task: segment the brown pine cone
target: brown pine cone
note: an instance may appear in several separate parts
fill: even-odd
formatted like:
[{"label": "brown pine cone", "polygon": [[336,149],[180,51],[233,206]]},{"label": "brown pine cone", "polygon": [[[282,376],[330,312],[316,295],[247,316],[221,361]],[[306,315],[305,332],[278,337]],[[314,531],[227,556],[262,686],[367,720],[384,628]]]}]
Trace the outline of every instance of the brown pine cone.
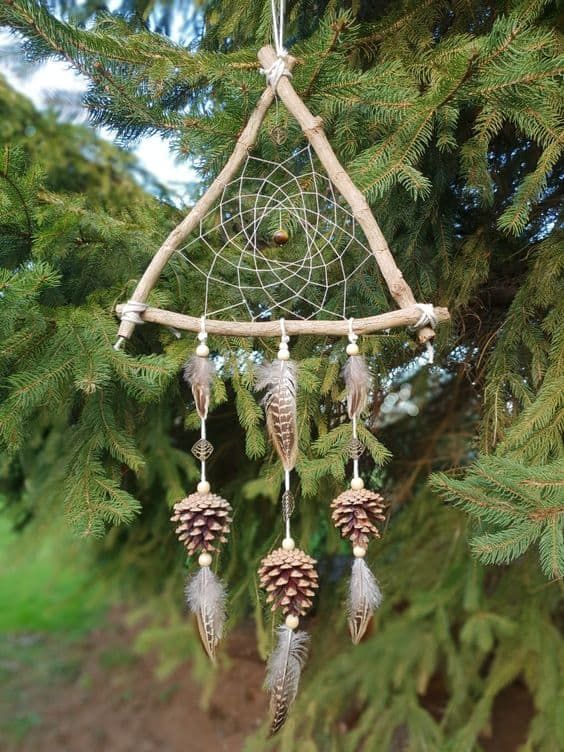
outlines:
[{"label": "brown pine cone", "polygon": [[212,552],[217,550],[218,544],[226,542],[226,536],[229,532],[231,520],[230,514],[231,506],[225,499],[213,493],[199,493],[195,492],[175,504],[171,521],[178,524],[175,531],[179,539],[186,547],[190,556],[197,552]]},{"label": "brown pine cone", "polygon": [[302,616],[310,609],[315,591],[318,587],[318,577],[315,567],[316,561],[300,549],[286,550],[280,548],[275,550],[262,560],[259,571],[260,585],[267,593],[267,603],[272,603],[271,611],[281,608],[284,615]]},{"label": "brown pine cone", "polygon": [[383,497],[379,494],[366,489],[356,490],[349,489],[345,491],[332,501],[331,506],[333,510],[332,519],[335,525],[339,529],[343,538],[348,538],[354,546],[366,548],[371,537],[380,538],[380,533],[376,524],[385,520],[384,510],[385,504]]}]

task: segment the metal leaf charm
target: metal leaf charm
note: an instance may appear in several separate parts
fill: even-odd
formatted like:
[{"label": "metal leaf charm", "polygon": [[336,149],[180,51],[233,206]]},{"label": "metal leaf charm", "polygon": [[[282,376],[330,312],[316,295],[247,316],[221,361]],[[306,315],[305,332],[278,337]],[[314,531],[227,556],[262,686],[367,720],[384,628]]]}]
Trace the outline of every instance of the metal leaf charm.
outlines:
[{"label": "metal leaf charm", "polygon": [[283,145],[286,141],[288,136],[286,127],[279,125],[274,125],[271,129],[269,134],[273,143],[279,146]]},{"label": "metal leaf charm", "polygon": [[366,449],[365,445],[357,438],[352,438],[347,448],[347,453],[350,458],[354,460],[358,460],[362,456]]},{"label": "metal leaf charm", "polygon": [[285,522],[290,518],[294,511],[295,507],[295,498],[292,492],[286,489],[283,494],[281,499],[283,518]]},{"label": "metal leaf charm", "polygon": [[192,447],[191,452],[198,460],[203,461],[207,460],[213,453],[214,449],[213,445],[206,439],[199,439]]}]

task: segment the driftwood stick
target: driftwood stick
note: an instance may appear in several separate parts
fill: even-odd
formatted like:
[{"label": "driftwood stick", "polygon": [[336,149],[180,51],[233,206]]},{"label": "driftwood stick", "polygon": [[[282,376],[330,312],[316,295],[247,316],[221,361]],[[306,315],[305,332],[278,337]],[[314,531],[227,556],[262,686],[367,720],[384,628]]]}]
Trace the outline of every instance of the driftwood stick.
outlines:
[{"label": "driftwood stick", "polygon": [[[165,266],[173,253],[196,227],[220,196],[225,187],[233,178],[247,157],[254,144],[267,111],[274,99],[274,93],[271,87],[267,86],[236,143],[233,153],[217,177],[208,189],[178,226],[171,232],[153,257],[137,285],[131,299],[141,303],[145,302],[150,292],[157,282]],[[118,337],[127,339],[132,335],[135,324],[129,321],[122,321],[118,331]],[[296,59],[288,57],[286,64],[290,71],[293,67]]]},{"label": "driftwood stick", "polygon": [[[366,318],[354,319],[353,327],[356,334],[362,335],[399,327],[414,326],[420,318],[422,311],[413,305]],[[206,319],[205,326],[207,333],[227,336],[260,337],[280,337],[280,324],[278,320],[263,322],[246,322]],[[348,320],[285,320],[285,329],[289,335],[309,334],[314,335],[346,336],[350,330]],[[201,329],[201,318],[152,307],[148,307],[141,315],[143,322],[154,323],[186,331],[198,333]],[[434,312],[439,323],[449,320],[450,316],[447,308],[437,307]],[[125,306],[117,305],[116,311],[119,316]]]},{"label": "driftwood stick", "polygon": [[[276,91],[288,110],[297,120],[332,182],[349,204],[353,214],[362,228],[392,297],[401,308],[413,306],[416,300],[410,287],[397,266],[384,236],[363,194],[355,185],[337,158],[324,132],[321,118],[314,116],[298,95],[287,77],[282,77],[279,82]],[[268,69],[276,59],[276,52],[270,45],[259,50],[258,58],[264,69]],[[432,328],[424,327],[419,330],[418,339],[422,344],[434,336]]]}]

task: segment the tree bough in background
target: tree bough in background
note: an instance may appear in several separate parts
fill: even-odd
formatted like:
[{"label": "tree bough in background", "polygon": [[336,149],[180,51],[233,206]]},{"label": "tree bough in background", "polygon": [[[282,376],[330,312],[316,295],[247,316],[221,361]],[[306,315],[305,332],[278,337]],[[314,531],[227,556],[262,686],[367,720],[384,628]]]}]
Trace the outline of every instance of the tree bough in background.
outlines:
[{"label": "tree bough in background", "polygon": [[[522,734],[526,749],[553,752],[564,744],[558,709],[563,653],[559,636],[562,565],[561,437],[562,423],[562,236],[558,226],[562,139],[560,122],[562,58],[558,46],[555,3],[438,3],[360,4],[356,17],[334,5],[326,16],[322,4],[289,3],[291,52],[299,61],[292,82],[309,107],[322,117],[339,158],[365,192],[416,298],[437,300],[453,313],[453,325],[439,336],[437,370],[402,369],[413,350],[393,335],[368,338],[370,363],[379,373],[383,393],[373,394],[371,416],[359,437],[370,450],[360,467],[393,501],[394,522],[379,548],[378,574],[387,592],[373,635],[353,651],[343,650],[344,619],[338,640],[321,628],[343,592],[322,596],[311,626],[324,664],[305,674],[300,709],[281,737],[289,749],[296,741],[322,751],[388,748],[473,750],[488,747],[484,732],[502,690],[521,682],[531,696],[535,714]],[[188,453],[198,424],[192,411],[182,423],[187,395],[177,376],[188,349],[168,332],[148,325],[136,332],[136,357],[113,352],[113,304],[127,296],[164,231],[178,221],[178,212],[146,195],[126,174],[131,162],[84,131],[41,116],[2,84],[0,200],[2,240],[1,369],[2,490],[11,516],[20,527],[58,512],[63,498],[76,529],[100,535],[113,521],[134,519],[127,527],[112,528],[99,546],[98,563],[104,572],[147,591],[180,587],[181,566],[171,542],[166,505],[180,498],[197,470]],[[0,8],[0,22],[24,35],[30,57],[71,59],[91,81],[86,100],[93,122],[110,125],[123,139],[160,132],[181,155],[199,155],[197,166],[206,184],[218,173],[263,88],[253,51],[269,39],[269,8],[262,2],[209,3],[203,10],[204,32],[193,52],[138,24],[104,14],[83,29],[61,21],[39,3],[16,0]],[[236,583],[232,607],[241,616],[254,604],[263,646],[269,639],[252,579],[244,579],[269,547],[275,509],[260,408],[253,393],[254,366],[240,370],[253,346],[244,340],[217,338],[227,384],[215,384],[209,420],[229,439],[215,459],[225,479],[221,491],[238,509],[240,536],[226,551],[223,572]],[[303,462],[298,466],[303,494],[319,500],[299,507],[299,522],[312,554],[330,551],[321,561],[322,579],[331,582],[345,550],[319,511],[345,477],[348,439],[334,347],[322,339],[295,342],[292,355],[301,361],[298,416]],[[173,264],[150,304],[178,310],[201,304],[195,278]],[[368,311],[387,309],[385,295],[370,277],[360,277],[358,303]],[[274,112],[257,147],[257,155],[277,160]],[[423,485],[433,470],[435,486],[472,516],[440,503]],[[467,532],[483,561],[512,561],[511,566],[488,567],[468,557]],[[290,126],[287,149],[298,143],[299,133]],[[419,413],[405,420],[405,404]],[[410,398],[399,395],[409,381]]]}]

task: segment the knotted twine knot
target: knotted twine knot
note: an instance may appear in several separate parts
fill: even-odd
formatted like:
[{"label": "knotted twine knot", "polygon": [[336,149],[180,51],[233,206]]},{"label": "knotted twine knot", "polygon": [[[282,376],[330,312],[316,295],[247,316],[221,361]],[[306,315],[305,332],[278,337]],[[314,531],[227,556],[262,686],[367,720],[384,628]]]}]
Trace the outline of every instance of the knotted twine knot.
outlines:
[{"label": "knotted twine knot", "polygon": [[[439,323],[432,304],[416,303],[415,306],[420,312],[420,317],[418,320],[413,326],[409,327],[412,331],[416,331],[426,326],[430,326],[434,330]],[[429,364],[432,365],[434,361],[434,347],[432,341],[430,340],[425,343],[426,352]]]}]

